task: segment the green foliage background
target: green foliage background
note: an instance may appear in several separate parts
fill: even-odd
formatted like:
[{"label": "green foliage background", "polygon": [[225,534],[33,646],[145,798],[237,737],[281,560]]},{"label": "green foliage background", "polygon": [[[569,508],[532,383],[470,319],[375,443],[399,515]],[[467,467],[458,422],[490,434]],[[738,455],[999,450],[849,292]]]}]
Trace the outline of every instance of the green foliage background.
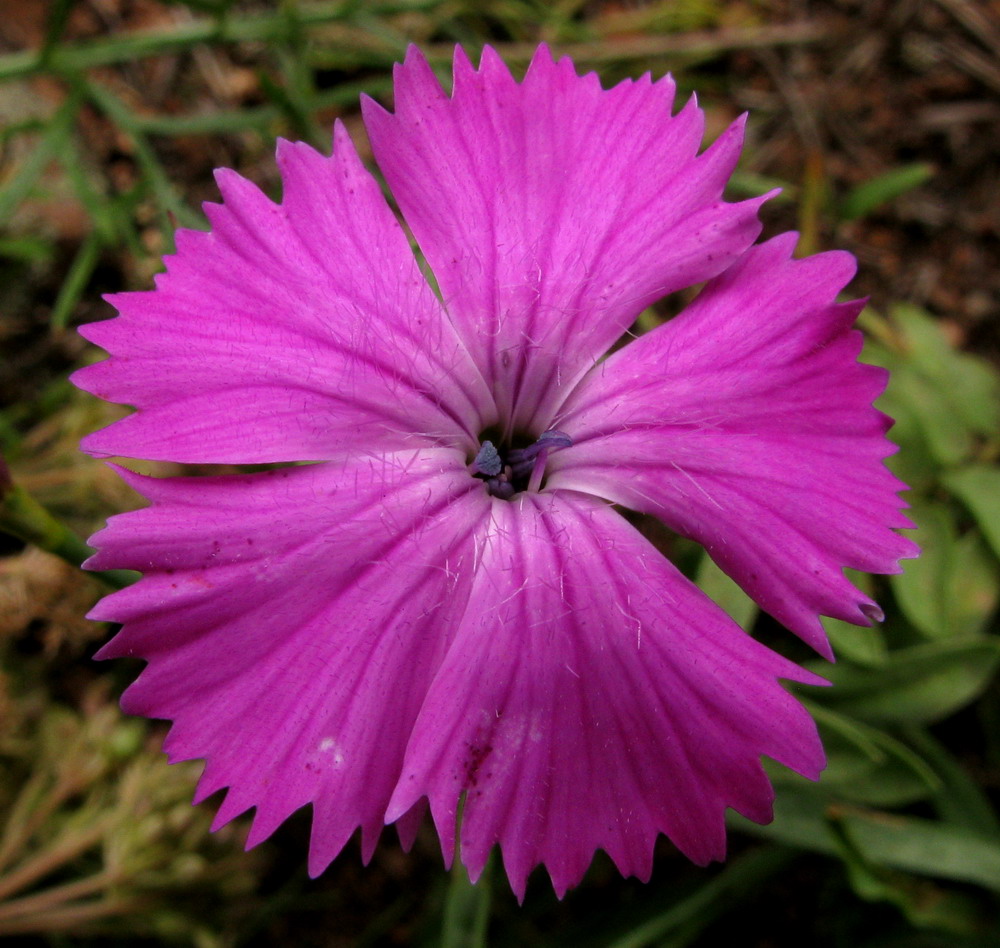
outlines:
[{"label": "green foliage background", "polygon": [[[878,406],[896,419],[894,470],[906,481],[924,555],[892,578],[857,577],[885,606],[886,622],[874,630],[827,622],[840,661],[834,666],[808,658],[696,549],[678,542],[670,552],[742,625],[828,678],[835,687],[802,691],[822,730],[831,762],[820,784],[813,785],[775,766],[776,818],[767,828],[733,817],[732,858],[722,867],[695,869],[663,842],[650,884],[620,879],[602,855],[581,887],[559,904],[539,873],[523,907],[514,902],[498,868],[475,888],[459,873],[445,874],[430,831],[404,856],[388,832],[370,868],[351,849],[317,882],[304,876],[308,817],[301,815],[251,854],[242,853],[243,822],[210,836],[211,805],[188,806],[198,766],[167,767],[160,751],[161,727],[121,716],[115,699],[135,669],[92,665],[87,659],[110,631],[80,618],[103,591],[99,581],[11,538],[0,568],[0,936],[23,945],[359,945],[366,944],[683,946],[687,945],[988,946],[1000,940],[1000,718],[998,608],[1000,596],[1000,376],[992,360],[956,347],[948,323],[910,302],[886,300],[862,314],[866,360],[892,369],[892,383]],[[177,226],[205,226],[198,203],[215,196],[206,171],[212,163],[233,165],[268,188],[276,184],[269,156],[278,133],[328,145],[330,120],[341,114],[355,130],[358,94],[388,95],[392,66],[412,40],[421,44],[444,79],[455,41],[474,53],[488,40],[519,70],[540,38],[606,79],[672,70],[683,87],[697,84],[715,130],[731,117],[723,72],[734,51],[812,43],[823,32],[819,20],[789,16],[778,4],[702,1],[634,3],[432,0],[258,3],[212,0],[110,4],[121,13],[141,12],[153,23],[74,37],[74,16],[102,4],[59,0],[41,6],[36,43],[0,53],[0,93],[34,104],[0,127],[0,337],[8,375],[0,422],[0,445],[15,481],[83,536],[136,500],[99,464],[76,453],[79,436],[112,420],[117,410],[76,392],[65,379],[71,367],[99,357],[71,332],[74,325],[107,315],[100,292],[148,286]],[[835,245],[837,235],[861,227],[912,191],[936,186],[927,162],[905,163],[839,190],[811,158],[787,181],[777,215],[797,213],[804,253]],[[732,196],[761,193],[776,182],[757,171],[752,139]],[[172,71],[171,90],[154,108],[141,94],[156,64]],[[233,98],[202,88],[215,68],[250,91]],[[52,210],[72,209],[82,222],[71,239],[49,223]],[[645,329],[670,315],[655,308],[639,319]],[[5,507],[7,532],[25,534]]]}]

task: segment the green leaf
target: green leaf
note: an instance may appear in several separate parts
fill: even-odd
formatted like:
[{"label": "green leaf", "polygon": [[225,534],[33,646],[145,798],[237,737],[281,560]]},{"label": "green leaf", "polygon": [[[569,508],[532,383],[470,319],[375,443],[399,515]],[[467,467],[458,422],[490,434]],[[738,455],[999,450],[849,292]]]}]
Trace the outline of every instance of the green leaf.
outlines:
[{"label": "green leaf", "polygon": [[[830,638],[831,644],[837,656],[864,665],[880,665],[888,658],[888,652],[884,634],[880,625],[860,627],[840,620],[828,617],[821,617],[822,623]],[[874,585],[871,575],[847,568],[845,572],[846,578],[864,593],[870,596],[874,595]]]},{"label": "green leaf", "polygon": [[866,182],[850,191],[840,205],[840,217],[844,220],[852,220],[863,217],[879,206],[890,201],[923,184],[932,177],[934,170],[932,166],[926,163],[913,163],[893,169]]},{"label": "green leaf", "polygon": [[[874,806],[900,806],[926,798],[941,790],[942,781],[921,757],[900,741],[882,731],[810,702],[806,702],[820,729],[827,755],[827,766],[821,779],[821,788],[843,800]],[[776,783],[782,783],[781,774],[775,774]]]},{"label": "green leaf", "polygon": [[738,170],[731,175],[726,187],[730,194],[738,198],[757,197],[780,188],[778,194],[770,200],[774,203],[788,203],[797,197],[798,189],[796,185],[782,179]]},{"label": "green leaf", "polygon": [[834,618],[822,617],[821,621],[828,635],[835,654],[840,658],[845,658],[857,664],[875,666],[884,664],[890,658],[881,626],[861,627]]},{"label": "green leaf", "polygon": [[1000,595],[1000,569],[976,532],[959,536],[955,513],[948,505],[929,501],[915,502],[909,513],[919,527],[914,538],[923,550],[919,558],[903,561],[903,573],[890,576],[891,587],[907,620],[928,638],[969,637],[981,633],[995,611]]},{"label": "green leaf", "polygon": [[980,529],[997,557],[1000,557],[1000,467],[982,464],[969,466],[949,473],[943,478],[945,484],[966,506],[975,518]]},{"label": "green leaf", "polygon": [[[863,361],[888,368],[891,373],[886,391],[876,403],[876,407],[889,416],[894,423],[889,432],[890,441],[899,446],[899,451],[887,458],[887,466],[914,492],[929,492],[937,483],[937,473],[940,466],[926,434],[923,420],[908,398],[905,389],[905,374],[913,372],[911,367],[901,367],[902,359],[878,345],[869,343],[861,356]],[[964,439],[956,450],[963,452],[966,445]]]},{"label": "green leaf", "polygon": [[953,466],[964,462],[971,456],[974,442],[965,426],[957,422],[956,416],[943,391],[942,383],[924,377],[914,366],[903,363],[893,371],[890,388],[876,406],[897,420],[891,435],[907,452],[915,449],[926,457],[919,459],[924,468],[906,481],[912,487],[925,486],[932,481],[934,471],[943,466]]},{"label": "green leaf", "polygon": [[92,231],[83,240],[69,268],[51,312],[50,319],[52,327],[60,329],[67,325],[100,259],[100,255],[103,248],[101,238],[97,231]]},{"label": "green leaf", "polygon": [[161,219],[161,228],[168,246],[172,246],[174,225],[170,220],[171,214],[182,227],[197,228],[204,226],[204,219],[185,204],[176,191],[167,172],[154,149],[138,128],[131,111],[126,104],[100,82],[88,82],[79,78],[78,85],[98,109],[131,140],[137,165],[141,171],[151,192],[156,198]]},{"label": "green leaf", "polygon": [[43,175],[49,164],[60,152],[71,135],[73,121],[79,108],[79,100],[72,94],[46,125],[44,133],[35,145],[30,156],[21,163],[0,189],[0,220],[6,224],[22,201],[27,197]]},{"label": "green leaf", "polygon": [[994,841],[985,839],[964,828],[914,817],[905,817],[870,811],[848,811],[838,815],[845,830],[858,848],[872,861],[924,875],[975,883],[1000,893],[1000,849]]},{"label": "green leaf", "polygon": [[986,688],[1000,664],[1000,639],[991,637],[969,640],[948,639],[894,651],[890,662],[878,668],[868,668],[843,664],[813,668],[831,681],[834,687],[811,693],[812,699],[846,714],[877,723],[928,723],[942,719],[975,699]]},{"label": "green leaf", "polygon": [[[49,69],[64,75],[115,63],[185,51],[204,43],[280,42],[288,38],[287,17],[280,10],[258,13],[243,12],[226,20],[185,18],[170,26],[147,30],[114,31],[108,37],[72,44],[62,44],[54,50],[47,65]],[[355,32],[338,43],[329,39],[324,45],[331,56],[338,55],[342,64],[348,61],[389,67],[398,50],[358,44]],[[343,21],[358,3],[339,0],[319,0],[300,5],[296,15],[301,24],[309,27],[331,22]],[[36,74],[43,68],[35,49],[26,49],[0,55],[0,81]],[[366,15],[373,17],[413,9],[419,5],[412,2],[370,0],[363,5]],[[450,59],[450,52],[437,57]]]},{"label": "green leaf", "polygon": [[468,871],[458,858],[451,869],[443,915],[440,944],[442,948],[485,948],[490,915],[492,864],[492,857],[475,884],[470,881]]},{"label": "green leaf", "polygon": [[903,335],[904,352],[924,377],[937,383],[937,389],[944,402],[954,410],[955,419],[961,421],[968,429],[984,436],[995,436],[1000,418],[1000,378],[992,365],[985,360],[962,352],[953,346],[940,322],[918,307],[899,303],[891,311],[891,318]]},{"label": "green leaf", "polygon": [[774,822],[762,827],[734,814],[729,817],[730,826],[748,833],[830,855],[839,855],[842,851],[836,832],[845,832],[853,847],[870,863],[942,879],[973,883],[1000,893],[1000,845],[965,828],[925,819],[833,804],[820,788],[803,781],[800,786],[783,788],[776,801]]},{"label": "green leaf", "polygon": [[39,236],[26,235],[18,237],[0,237],[0,257],[31,263],[50,260],[54,256],[55,246],[51,241]]},{"label": "green leaf", "polygon": [[704,554],[699,564],[695,580],[700,589],[721,607],[745,630],[749,630],[753,625],[759,612],[759,607],[711,558],[708,554]]},{"label": "green leaf", "polygon": [[923,486],[934,467],[959,465],[972,457],[978,440],[996,438],[1000,425],[1000,377],[992,366],[983,359],[960,352],[953,347],[940,323],[915,306],[899,305],[891,310],[891,322],[883,324],[866,319],[866,324],[878,325],[881,343],[870,343],[864,356],[871,361],[890,369],[892,375],[886,392],[879,402],[878,407],[898,421],[892,437],[908,452],[928,453],[933,463],[921,471],[917,465],[907,465],[905,456],[892,462],[897,471],[903,465],[911,486]]},{"label": "green leaf", "polygon": [[906,738],[932,767],[939,778],[939,787],[934,795],[935,806],[942,819],[951,824],[965,828],[1000,845],[1000,821],[986,794],[948,750],[923,729],[911,727],[904,732]]},{"label": "green leaf", "polygon": [[837,844],[831,832],[829,822],[829,812],[834,806],[821,785],[812,784],[796,775],[791,775],[787,784],[783,783],[776,796],[773,822],[762,826],[732,811],[727,814],[727,822],[734,829],[756,836],[780,842],[806,850],[835,856],[837,849]]},{"label": "green leaf", "polygon": [[953,548],[947,588],[949,621],[957,636],[973,635],[983,632],[993,616],[1000,598],[1000,568],[990,550],[977,532],[971,532],[957,539]]},{"label": "green leaf", "polygon": [[857,895],[868,901],[882,901],[895,905],[914,926],[972,935],[981,930],[987,919],[983,906],[969,894],[945,889],[933,882],[873,864],[854,844],[849,835],[838,824],[834,824],[834,836],[839,844],[838,854],[846,869],[849,882]]}]

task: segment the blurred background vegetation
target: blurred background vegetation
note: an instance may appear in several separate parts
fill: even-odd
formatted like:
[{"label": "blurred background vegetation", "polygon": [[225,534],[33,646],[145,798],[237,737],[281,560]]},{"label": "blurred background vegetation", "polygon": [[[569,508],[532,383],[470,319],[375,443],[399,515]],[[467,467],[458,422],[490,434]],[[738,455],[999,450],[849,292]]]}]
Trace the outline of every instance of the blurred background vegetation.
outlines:
[{"label": "blurred background vegetation", "polygon": [[[0,447],[15,481],[84,536],[137,501],[106,467],[77,453],[78,438],[124,412],[85,396],[65,381],[70,369],[100,356],[74,333],[75,325],[111,315],[102,293],[149,287],[176,226],[204,227],[200,202],[218,199],[210,171],[229,165],[277,195],[273,147],[278,134],[328,148],[331,120],[341,116],[365,152],[357,98],[362,91],[390,103],[392,64],[416,41],[445,79],[455,42],[474,54],[488,41],[520,72],[539,39],[611,82],[646,72],[675,74],[683,91],[698,90],[712,137],[744,110],[752,111],[747,148],[730,197],[785,189],[763,212],[766,235],[797,227],[803,253],[844,246],[860,259],[855,295],[869,295],[867,359],[895,370],[881,407],[896,418],[894,467],[908,483],[924,555],[891,580],[859,577],[884,605],[888,620],[875,631],[829,623],[840,661],[833,669],[811,659],[690,546],[672,540],[671,554],[747,628],[837,684],[806,697],[823,731],[831,765],[818,787],[774,767],[778,816],[769,828],[734,819],[729,863],[697,870],[661,840],[652,882],[622,881],[602,854],[581,887],[558,903],[540,872],[519,908],[500,876],[474,890],[445,873],[429,826],[407,856],[389,832],[367,869],[352,845],[319,881],[305,877],[308,814],[300,814],[257,850],[243,854],[244,822],[210,836],[211,805],[188,806],[198,765],[167,766],[159,749],[162,726],[121,716],[116,697],[137,670],[126,662],[98,666],[88,659],[111,630],[80,618],[104,590],[99,581],[13,537],[0,534],[0,936],[13,945],[348,946],[352,945],[699,946],[906,948],[997,945],[1000,938],[1000,706],[997,608],[1000,591],[1000,166],[1000,6],[986,0],[495,0],[299,0],[1,0],[0,5]],[[681,298],[642,315],[640,327],[669,317]],[[172,474],[171,465],[139,464],[141,470]]]}]

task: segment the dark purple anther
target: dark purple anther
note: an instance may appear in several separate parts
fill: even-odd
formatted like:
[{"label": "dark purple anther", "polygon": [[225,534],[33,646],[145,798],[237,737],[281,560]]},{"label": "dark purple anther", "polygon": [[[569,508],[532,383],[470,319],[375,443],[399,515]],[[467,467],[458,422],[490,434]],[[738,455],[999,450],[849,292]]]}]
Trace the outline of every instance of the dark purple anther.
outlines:
[{"label": "dark purple anther", "polygon": [[485,475],[489,478],[494,478],[502,472],[503,464],[499,452],[492,442],[487,440],[481,443],[480,449],[470,467],[474,473]]},{"label": "dark purple anther", "polygon": [[543,433],[536,441],[527,447],[510,450],[502,453],[488,440],[482,442],[479,451],[470,466],[470,471],[485,480],[490,494],[507,500],[516,493],[525,490],[537,490],[541,483],[545,462],[550,451],[572,446],[570,435],[555,429]]}]

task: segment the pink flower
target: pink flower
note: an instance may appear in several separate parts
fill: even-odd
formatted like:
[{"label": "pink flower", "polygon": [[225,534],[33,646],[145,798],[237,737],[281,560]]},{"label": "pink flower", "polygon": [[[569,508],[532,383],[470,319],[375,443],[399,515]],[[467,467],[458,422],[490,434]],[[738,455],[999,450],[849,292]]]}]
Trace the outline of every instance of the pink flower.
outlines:
[{"label": "pink flower", "polygon": [[[396,73],[394,115],[366,100],[363,113],[379,166],[435,277],[441,299],[424,278],[403,230],[338,123],[330,159],[303,144],[279,143],[284,195],[279,205],[230,170],[217,174],[225,204],[206,206],[211,233],[182,231],[156,291],[116,295],[120,317],[84,328],[112,357],[74,377],[85,390],[139,410],[84,441],[89,453],[200,463],[322,462],[243,476],[152,478],[121,472],[153,505],[112,518],[88,567],[141,569],[141,582],[102,601],[91,616],[125,626],[100,656],[141,655],[149,664],[123,698],[126,711],[174,721],[165,746],[172,760],[206,758],[198,800],[228,786],[216,824],[256,807],[248,846],[263,840],[298,807],[313,804],[309,872],[319,875],[360,826],[365,860],[389,822],[409,845],[428,804],[449,861],[461,796],[460,856],[474,879],[498,842],[513,889],[522,897],[530,870],[544,863],[559,895],[579,880],[599,847],[626,873],[648,878],[659,832],[699,864],[725,856],[725,808],[767,822],[774,794],[759,761],[764,754],[815,780],[825,761],[812,719],[778,680],[821,681],[756,642],[674,568],[611,504],[655,515],[680,534],[696,539],[772,615],[829,657],[819,613],[866,625],[880,610],[843,577],[842,567],[891,573],[914,546],[889,528],[907,526],[885,458],[887,419],[871,407],[886,373],[856,362],[862,339],[851,327],[862,304],[833,302],[855,270],[851,256],[835,251],[795,262],[789,233],[754,248],[759,200],[730,204],[720,198],[742,144],[739,121],[699,157],[704,117],[693,101],[671,117],[674,83],[646,78],[607,90],[541,46],[520,85],[489,48],[477,72],[459,50],[450,98],[415,49]],[[678,318],[606,356],[646,305],[701,280],[708,286]]]}]

